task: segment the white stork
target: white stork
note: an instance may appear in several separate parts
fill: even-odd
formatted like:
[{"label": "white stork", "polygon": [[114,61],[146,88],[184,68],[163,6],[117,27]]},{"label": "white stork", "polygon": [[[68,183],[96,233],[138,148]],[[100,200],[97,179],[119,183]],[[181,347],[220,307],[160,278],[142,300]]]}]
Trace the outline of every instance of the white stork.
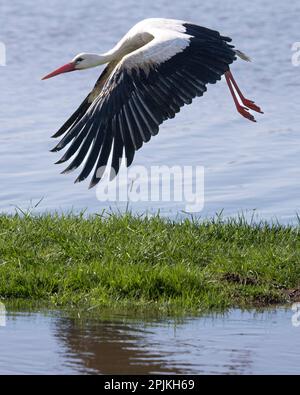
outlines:
[{"label": "white stork", "polygon": [[228,43],[232,41],[229,37],[222,36],[216,31],[180,20],[154,18],[144,20],[135,25],[112,50],[104,54],[80,53],[69,63],[42,78],[47,79],[62,73],[94,67],[108,63],[93,89],[80,106],[53,137],[64,136],[52,151],[59,151],[71,143],[64,155],[57,163],[63,163],[77,153],[63,174],[78,168],[86,158],[81,172],[75,182],[79,182],[87,178],[95,166],[94,173],[89,187],[96,185],[102,176],[112,150],[111,177],[118,173],[124,150],[127,166],[131,165],[136,150],[158,133],[159,125],[168,118],[173,118],[184,104],[190,104],[195,96],[202,96],[207,89],[206,85],[210,83],[214,84],[224,74],[238,112],[247,119],[256,122],[249,109],[262,113],[261,109],[243,96],[231,73],[229,66],[238,56],[243,60],[250,61],[248,57]]}]

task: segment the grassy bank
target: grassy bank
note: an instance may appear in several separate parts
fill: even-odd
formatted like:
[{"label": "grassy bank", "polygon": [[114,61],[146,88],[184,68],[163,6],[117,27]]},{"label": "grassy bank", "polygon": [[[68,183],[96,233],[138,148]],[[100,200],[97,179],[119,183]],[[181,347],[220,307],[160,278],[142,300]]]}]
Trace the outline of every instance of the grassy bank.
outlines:
[{"label": "grassy bank", "polygon": [[180,223],[170,222],[157,217],[144,219],[129,215],[121,216],[96,217],[46,215],[41,217],[27,216],[0,216],[0,298],[44,302],[51,305],[87,307],[135,307],[160,309],[164,311],[222,309],[233,306],[248,307],[283,303],[300,299],[300,229],[267,224],[249,225],[241,220],[224,221],[219,220],[202,223],[186,220]]}]

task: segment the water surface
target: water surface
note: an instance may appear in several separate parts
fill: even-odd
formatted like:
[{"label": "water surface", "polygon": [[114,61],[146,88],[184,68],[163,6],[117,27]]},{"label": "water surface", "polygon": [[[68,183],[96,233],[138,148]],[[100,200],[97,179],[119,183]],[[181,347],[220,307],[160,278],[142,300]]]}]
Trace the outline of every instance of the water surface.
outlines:
[{"label": "water surface", "polygon": [[6,327],[0,327],[0,373],[21,374],[142,374],[160,373],[179,374],[300,374],[300,327],[293,326],[291,320],[294,313],[289,309],[278,309],[261,312],[243,312],[235,309],[224,315],[214,315],[177,319],[150,319],[115,315],[108,318],[100,315],[90,318],[75,319],[62,312],[20,312],[8,311]]},{"label": "water surface", "polygon": [[[76,53],[84,51],[103,52],[111,48],[134,23],[146,17],[165,17],[185,19],[216,29],[233,38],[235,45],[253,57],[253,63],[237,62],[233,65],[234,75],[249,98],[254,98],[265,111],[265,116],[257,116],[259,123],[253,124],[242,118],[236,113],[226,85],[222,82],[210,87],[207,94],[182,110],[175,118],[162,125],[159,135],[137,152],[134,165],[188,165],[205,167],[205,205],[202,215],[209,216],[224,209],[225,215],[233,215],[242,210],[257,210],[259,216],[269,219],[276,217],[282,222],[291,221],[299,210],[300,116],[300,67],[292,67],[292,44],[299,39],[300,3],[296,0],[287,2],[268,0],[264,1],[230,0],[223,2],[216,0],[164,1],[134,1],[72,0],[67,8],[62,1],[14,1],[2,0],[0,7],[0,40],[7,46],[7,67],[0,67],[0,209],[7,212],[14,211],[15,206],[26,208],[44,196],[39,210],[78,210],[86,208],[91,212],[98,212],[110,206],[124,208],[124,204],[102,203],[97,200],[95,190],[87,190],[88,183],[72,185],[76,175],[60,176],[61,167],[52,165],[60,156],[48,152],[55,142],[49,138],[80,103],[94,84],[101,70],[97,69],[69,74],[47,81],[40,81],[41,76],[71,59]],[[160,208],[163,214],[173,216],[185,208],[185,203],[151,203],[131,204],[131,209],[143,211]]]}]

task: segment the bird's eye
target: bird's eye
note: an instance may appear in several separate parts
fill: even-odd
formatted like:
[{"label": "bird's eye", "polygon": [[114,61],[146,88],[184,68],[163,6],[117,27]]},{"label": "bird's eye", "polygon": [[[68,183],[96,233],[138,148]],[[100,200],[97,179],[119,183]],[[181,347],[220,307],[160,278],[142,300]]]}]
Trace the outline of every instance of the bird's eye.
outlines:
[{"label": "bird's eye", "polygon": [[78,63],[84,60],[82,59],[84,58],[79,57],[81,58],[77,58],[76,61],[76,63]]}]

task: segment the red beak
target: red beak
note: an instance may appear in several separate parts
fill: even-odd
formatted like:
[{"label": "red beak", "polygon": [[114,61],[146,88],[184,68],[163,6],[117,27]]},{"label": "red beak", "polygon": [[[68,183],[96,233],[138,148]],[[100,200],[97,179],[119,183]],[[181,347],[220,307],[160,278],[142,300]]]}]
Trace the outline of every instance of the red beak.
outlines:
[{"label": "red beak", "polygon": [[55,76],[63,73],[70,72],[75,70],[75,63],[71,62],[72,63],[68,63],[55,70],[49,74],[43,77],[42,80],[48,79]]}]

